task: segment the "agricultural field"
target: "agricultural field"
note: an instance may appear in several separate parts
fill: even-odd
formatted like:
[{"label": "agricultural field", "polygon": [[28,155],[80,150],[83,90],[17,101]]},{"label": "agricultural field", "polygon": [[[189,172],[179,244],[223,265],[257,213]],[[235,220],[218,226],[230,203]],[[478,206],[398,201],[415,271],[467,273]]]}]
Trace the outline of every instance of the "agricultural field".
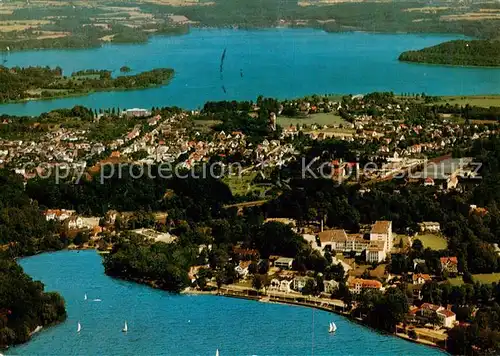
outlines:
[{"label": "agricultural field", "polygon": [[447,243],[446,239],[442,236],[434,234],[425,234],[421,235],[417,235],[414,239],[419,239],[423,244],[424,248],[429,248],[433,250],[440,250],[447,249]]},{"label": "agricultural field", "polygon": [[443,99],[435,104],[446,104],[464,106],[468,104],[472,106],[489,107],[493,106],[500,107],[500,95],[487,95],[483,96],[444,96],[440,98]]},{"label": "agricultural field", "polygon": [[[490,284],[494,282],[497,283],[500,281],[500,273],[492,273],[490,274],[473,274],[473,281],[476,282],[476,281],[485,284]],[[449,278],[448,281],[451,285],[461,285],[465,284],[461,276],[457,276],[459,277]]]}]

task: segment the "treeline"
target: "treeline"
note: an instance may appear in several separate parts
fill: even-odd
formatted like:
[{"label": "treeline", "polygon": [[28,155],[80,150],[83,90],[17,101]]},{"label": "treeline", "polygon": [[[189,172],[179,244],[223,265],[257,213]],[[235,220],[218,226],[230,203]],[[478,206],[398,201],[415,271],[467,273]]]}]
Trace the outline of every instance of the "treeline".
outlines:
[{"label": "treeline", "polygon": [[0,256],[0,349],[4,348],[10,345],[22,343],[28,341],[31,337],[30,333],[34,331],[38,326],[45,327],[65,320],[66,316],[65,305],[64,301],[60,295],[56,293],[50,293],[44,292],[44,287],[42,283],[37,281],[33,281],[29,276],[25,274],[20,266],[12,260]]},{"label": "treeline", "polygon": [[235,131],[241,131],[247,136],[249,141],[253,143],[260,143],[265,138],[278,138],[280,131],[272,131],[270,123],[270,117],[271,113],[277,114],[280,104],[278,100],[271,98],[266,98],[258,96],[256,103],[245,101],[239,102],[233,101],[207,102],[201,111],[201,119],[209,119],[218,120],[222,121],[213,128],[217,131],[224,131],[228,133]]},{"label": "treeline", "polygon": [[27,194],[42,206],[50,208],[61,208],[74,209],[80,214],[101,215],[111,209],[126,211],[149,210],[154,211],[172,209],[172,214],[180,219],[189,219],[197,221],[210,216],[212,211],[220,211],[222,205],[230,201],[232,197],[230,190],[224,183],[212,178],[167,178],[174,172],[159,171],[158,167],[123,166],[103,167],[103,178],[101,182],[99,173],[90,180],[82,179],[76,183],[71,179],[57,183],[54,177],[48,179],[38,178],[30,180],[26,187]]},{"label": "treeline", "polygon": [[59,249],[64,247],[57,236],[54,235],[55,231],[55,227],[44,219],[36,202],[31,202],[30,198],[25,194],[23,182],[19,176],[5,170],[0,170],[0,245],[9,246],[9,253],[13,256],[31,255],[41,251],[54,250]]},{"label": "treeline", "polygon": [[64,320],[66,316],[64,301],[57,293],[45,293],[42,283],[33,281],[22,270],[12,258],[18,256],[28,255],[43,251],[58,249],[63,247],[58,237],[54,235],[54,227],[46,221],[39,211],[38,206],[29,199],[24,192],[23,183],[21,179],[13,174],[4,170],[0,170],[0,251],[0,304],[0,349],[12,344],[22,343],[28,340],[32,331],[38,326],[44,327],[57,322]]},{"label": "treeline", "polygon": [[105,273],[111,276],[132,280],[145,283],[149,282],[153,282],[155,286],[173,292],[179,292],[189,285],[188,272],[190,266],[195,264],[198,250],[195,246],[181,247],[176,244],[170,244],[160,243],[148,244],[131,237],[131,240],[116,244],[110,254],[105,257],[103,262],[105,269]]},{"label": "treeline", "polygon": [[414,62],[436,64],[470,66],[500,66],[500,41],[496,40],[475,40],[471,41],[461,40],[455,40],[419,50],[403,52],[399,57],[400,61]]}]

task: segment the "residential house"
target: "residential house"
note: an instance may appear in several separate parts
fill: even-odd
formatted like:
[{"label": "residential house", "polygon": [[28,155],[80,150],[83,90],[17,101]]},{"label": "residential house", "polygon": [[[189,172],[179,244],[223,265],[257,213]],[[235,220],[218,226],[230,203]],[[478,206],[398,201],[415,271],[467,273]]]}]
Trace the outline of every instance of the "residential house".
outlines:
[{"label": "residential house", "polygon": [[249,273],[248,268],[252,261],[241,261],[238,266],[235,267],[235,270],[239,277],[241,278],[245,278],[248,274]]},{"label": "residential house", "polygon": [[458,272],[458,261],[457,257],[441,257],[440,260],[441,266],[441,270],[446,272],[450,274],[457,274]]},{"label": "residential house", "polygon": [[339,284],[337,281],[333,280],[324,280],[324,293],[326,293],[330,295],[336,290],[338,289],[339,285]]},{"label": "residential house", "polygon": [[283,279],[273,278],[270,283],[269,287],[269,291],[276,291],[286,293],[288,293],[292,291],[292,283],[293,279]]},{"label": "residential house", "polygon": [[440,231],[440,226],[439,222],[422,222],[418,224],[420,229],[420,232],[430,232],[435,233]]},{"label": "residential house", "polygon": [[84,226],[83,220],[81,217],[77,216],[72,216],[65,220],[65,225],[68,230],[82,229]]},{"label": "residential house", "polygon": [[430,281],[433,279],[427,274],[417,273],[412,275],[413,284],[416,285],[420,285],[424,284],[428,281]]},{"label": "residential house", "polygon": [[434,186],[435,184],[434,179],[430,177],[426,177],[428,178],[425,178],[424,182],[424,186]]},{"label": "residential house", "polygon": [[429,319],[437,315],[438,320],[439,320],[441,325],[447,328],[452,328],[456,321],[456,315],[448,308],[444,308],[444,307],[428,303],[425,303],[420,306],[419,313],[422,317],[429,318]]},{"label": "residential house", "polygon": [[47,221],[53,220],[62,221],[63,221],[67,219],[75,213],[75,211],[74,210],[56,209],[49,209],[44,212]]},{"label": "residential house", "polygon": [[359,294],[365,289],[372,289],[381,290],[382,288],[382,283],[378,281],[374,280],[369,280],[357,278],[353,278],[349,283],[349,289],[352,293]]},{"label": "residential house", "polygon": [[314,280],[313,278],[305,276],[296,276],[292,281],[292,289],[296,291],[301,292],[303,288],[304,288],[308,280]]}]

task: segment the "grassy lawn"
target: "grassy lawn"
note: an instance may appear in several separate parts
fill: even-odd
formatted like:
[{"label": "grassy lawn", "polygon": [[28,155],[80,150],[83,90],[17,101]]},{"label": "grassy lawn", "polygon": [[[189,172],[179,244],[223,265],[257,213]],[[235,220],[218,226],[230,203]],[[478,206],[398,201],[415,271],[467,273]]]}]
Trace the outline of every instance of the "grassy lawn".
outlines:
[{"label": "grassy lawn", "polygon": [[195,120],[197,119],[193,120],[195,129],[200,130],[198,131],[206,132],[211,130],[213,126],[214,126],[221,123],[221,121],[219,120]]},{"label": "grassy lawn", "polygon": [[500,95],[488,95],[484,96],[443,96],[441,101],[436,104],[444,104],[448,103],[451,105],[459,104],[460,106],[468,104],[472,106],[477,106],[486,107],[495,106],[500,107]]},{"label": "grassy lawn", "polygon": [[299,118],[282,116],[278,117],[277,121],[280,126],[285,127],[289,127],[290,125],[305,124],[310,125],[315,124],[323,126],[324,125],[341,125],[339,124],[347,125],[351,124],[339,116],[332,113],[319,113],[317,114],[311,114],[304,118]]},{"label": "grassy lawn", "polygon": [[[500,273],[493,273],[489,274],[472,274],[474,282],[478,281],[484,284],[490,284],[494,282],[499,282],[500,280]],[[464,283],[461,276],[460,276],[453,278],[449,278],[448,281],[451,285],[463,285]]]},{"label": "grassy lawn", "polygon": [[240,176],[228,176],[224,177],[222,181],[229,186],[233,195],[238,195],[243,196],[249,193],[254,192],[260,196],[261,194],[263,195],[270,187],[266,185],[255,184],[251,183],[258,173],[255,172],[251,172]]},{"label": "grassy lawn", "polygon": [[419,239],[423,244],[424,248],[429,248],[433,250],[442,250],[447,248],[447,242],[445,238],[439,235],[431,234],[425,234],[421,235],[417,235],[414,239]]}]

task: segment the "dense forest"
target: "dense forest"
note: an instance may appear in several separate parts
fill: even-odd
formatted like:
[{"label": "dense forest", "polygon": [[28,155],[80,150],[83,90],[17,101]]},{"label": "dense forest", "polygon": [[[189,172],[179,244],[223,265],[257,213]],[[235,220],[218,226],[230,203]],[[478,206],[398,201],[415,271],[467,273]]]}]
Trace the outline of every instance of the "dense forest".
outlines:
[{"label": "dense forest", "polygon": [[10,345],[26,342],[31,337],[30,333],[34,331],[38,326],[45,327],[63,321],[66,317],[65,305],[64,301],[59,294],[44,292],[44,285],[40,282],[34,281],[24,273],[21,267],[14,261],[8,258],[0,257],[0,349]]},{"label": "dense forest", "polygon": [[466,66],[500,66],[500,41],[496,40],[474,40],[470,41],[464,40],[455,40],[419,50],[403,52],[399,57],[400,62],[401,61],[436,64],[440,64]]},{"label": "dense forest", "polygon": [[52,69],[48,67],[25,67],[27,68],[16,67],[8,68],[0,65],[0,103],[12,101],[39,98],[50,98],[68,95],[83,95],[95,91],[147,88],[164,84],[173,78],[174,73],[173,69],[165,68],[161,68],[133,75],[124,75],[113,78],[110,71],[100,70],[90,70],[77,72],[68,77],[63,76],[62,69],[59,67]]},{"label": "dense forest", "polygon": [[11,257],[33,254],[37,252],[58,249],[63,247],[58,236],[54,236],[53,226],[47,222],[40,212],[37,205],[32,203],[24,193],[22,179],[2,169],[0,175],[0,244],[3,252],[9,246],[8,252],[0,253],[0,348],[13,344],[25,342],[30,338],[30,333],[38,326],[47,326],[64,320],[66,316],[64,301],[57,293],[45,293],[43,283],[33,281]]}]

